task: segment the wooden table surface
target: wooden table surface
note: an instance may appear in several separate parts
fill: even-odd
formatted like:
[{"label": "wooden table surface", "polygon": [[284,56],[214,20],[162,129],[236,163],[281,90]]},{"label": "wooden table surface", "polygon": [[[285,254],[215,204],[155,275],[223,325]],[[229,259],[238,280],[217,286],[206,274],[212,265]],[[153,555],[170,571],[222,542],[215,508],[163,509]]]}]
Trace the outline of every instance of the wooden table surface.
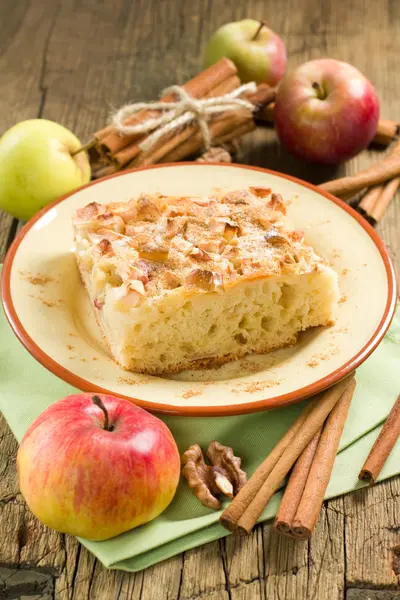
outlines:
[{"label": "wooden table surface", "polygon": [[[0,59],[2,78],[0,92],[0,133],[18,121],[38,117],[56,120],[72,130],[84,141],[107,120],[109,110],[131,99],[154,99],[167,84],[184,82],[201,68],[203,47],[212,32],[223,23],[249,16],[264,20],[285,39],[291,67],[313,58],[327,56],[348,61],[362,70],[377,87],[381,101],[381,116],[400,120],[400,2],[396,0],[210,0],[54,0],[0,0]],[[249,538],[230,537],[187,552],[137,574],[107,571],[74,539],[48,530],[31,515],[19,493],[15,469],[16,443],[5,421],[0,421],[0,598],[17,599],[173,600],[178,599],[227,600],[400,600],[400,575],[400,478],[327,502],[310,542],[296,542],[277,536],[269,524],[258,526]],[[318,183],[338,174],[330,168],[309,167],[293,159],[277,143],[272,131],[259,130],[246,137],[242,161],[288,172]],[[400,243],[400,206],[397,197],[378,228],[399,267]],[[0,261],[5,253],[20,224],[0,212]],[[351,172],[370,162],[377,154],[369,150],[338,170]]]}]

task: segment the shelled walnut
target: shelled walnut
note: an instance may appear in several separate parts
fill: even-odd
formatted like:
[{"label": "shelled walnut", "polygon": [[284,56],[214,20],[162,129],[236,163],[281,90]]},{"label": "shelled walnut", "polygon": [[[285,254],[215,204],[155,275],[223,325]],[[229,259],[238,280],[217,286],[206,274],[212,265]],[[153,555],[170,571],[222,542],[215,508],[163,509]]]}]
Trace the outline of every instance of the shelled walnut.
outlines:
[{"label": "shelled walnut", "polygon": [[207,452],[207,456],[211,465],[206,464],[201,447],[197,444],[193,445],[186,450],[182,456],[182,462],[184,466],[182,470],[182,474],[187,480],[189,486],[203,505],[209,508],[218,509],[222,506],[218,496],[223,495],[233,499],[247,481],[247,475],[241,468],[241,458],[234,456],[233,450],[230,446],[225,446],[216,441],[210,443]]}]

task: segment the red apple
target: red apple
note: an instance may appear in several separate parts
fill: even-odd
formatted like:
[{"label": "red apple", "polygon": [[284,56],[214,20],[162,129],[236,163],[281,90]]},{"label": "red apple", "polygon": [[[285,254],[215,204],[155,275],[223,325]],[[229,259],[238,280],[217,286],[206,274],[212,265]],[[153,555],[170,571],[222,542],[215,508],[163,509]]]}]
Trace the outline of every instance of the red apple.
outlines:
[{"label": "red apple", "polygon": [[65,398],[50,406],[33,422],[23,438],[17,456],[17,466],[21,492],[31,510],[43,523],[56,530],[94,540],[102,540],[112,537],[155,518],[169,505],[176,491],[180,474],[180,456],[171,432],[162,421],[128,401],[108,395],[76,394]]},{"label": "red apple", "polygon": [[308,62],[283,77],[278,90],[274,114],[277,133],[282,143],[293,153],[310,161],[331,164],[339,163],[352,157],[368,146],[375,135],[379,117],[379,102],[374,88],[364,75],[354,67],[344,62],[331,59],[321,59]]}]

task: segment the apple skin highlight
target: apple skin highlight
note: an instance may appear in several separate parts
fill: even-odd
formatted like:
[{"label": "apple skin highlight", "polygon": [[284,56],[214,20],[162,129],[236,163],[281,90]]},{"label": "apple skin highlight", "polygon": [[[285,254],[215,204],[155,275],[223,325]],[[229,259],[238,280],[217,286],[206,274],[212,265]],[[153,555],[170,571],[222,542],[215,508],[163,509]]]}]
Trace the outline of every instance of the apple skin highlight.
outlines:
[{"label": "apple skin highlight", "polygon": [[283,77],[278,90],[274,113],[276,130],[280,140],[290,152],[311,162],[330,164],[337,164],[353,157],[369,145],[375,135],[379,118],[379,102],[374,88],[367,78],[354,67],[346,63],[332,59],[321,59],[308,62]]},{"label": "apple skin highlight", "polygon": [[166,425],[159,419],[128,401],[104,394],[97,394],[107,409],[111,431],[103,429],[105,419],[102,410],[92,402],[93,394],[76,394],[63,399],[50,406],[34,421],[23,438],[17,456],[17,467],[21,491],[29,507],[38,519],[48,526],[61,532],[94,540],[104,540],[154,519],[168,506],[174,496],[180,478],[180,457],[174,438]]}]

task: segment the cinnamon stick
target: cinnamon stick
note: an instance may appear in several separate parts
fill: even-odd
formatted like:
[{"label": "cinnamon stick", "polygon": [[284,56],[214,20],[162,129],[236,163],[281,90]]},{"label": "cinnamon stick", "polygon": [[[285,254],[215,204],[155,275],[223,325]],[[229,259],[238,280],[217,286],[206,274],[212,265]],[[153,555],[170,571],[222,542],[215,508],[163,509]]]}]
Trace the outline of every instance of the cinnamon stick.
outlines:
[{"label": "cinnamon stick", "polygon": [[255,122],[251,120],[225,133],[220,136],[216,137],[215,142],[217,145],[226,144],[233,141],[239,139],[243,135],[252,131],[256,128]]},{"label": "cinnamon stick", "polygon": [[[222,58],[216,63],[198,74],[192,79],[182,86],[188,94],[195,98],[202,98],[214,88],[233,75],[236,75],[237,70],[233,62],[226,58]],[[126,135],[122,136],[115,130],[101,139],[101,146],[106,154],[113,155],[129,145],[139,137],[138,134]],[[153,110],[143,110],[125,122],[130,125],[137,124],[149,118],[157,117],[159,113]],[[174,100],[174,94],[167,94],[161,98],[160,102],[169,102]]]},{"label": "cinnamon stick", "polygon": [[332,194],[340,197],[353,195],[365,188],[384,183],[396,177],[400,176],[400,143],[398,143],[390,154],[381,160],[372,164],[366,169],[354,175],[341,178],[323,183],[318,187]]},{"label": "cinnamon stick", "polygon": [[281,533],[288,535],[292,535],[293,522],[296,514],[297,509],[302,497],[304,489],[322,431],[322,428],[320,428],[297,460],[294,466],[277,514],[275,520],[274,527]]},{"label": "cinnamon stick", "polygon": [[[379,222],[397,191],[400,184],[400,178],[395,178],[387,183],[372,187],[367,192],[359,204],[357,209],[374,223]],[[397,156],[400,161],[400,142],[393,149],[389,156]]]},{"label": "cinnamon stick", "polygon": [[366,193],[362,199],[358,206],[358,210],[365,216],[369,217],[370,213],[377,202],[383,190],[384,185],[379,185],[370,188]]},{"label": "cinnamon stick", "polygon": [[92,170],[92,178],[94,179],[98,179],[115,173],[119,170],[113,165],[109,165],[107,166],[103,166],[94,170]]},{"label": "cinnamon stick", "polygon": [[259,121],[262,123],[273,124],[274,122],[274,114],[275,102],[271,102],[271,103],[261,109],[257,114],[257,121]]},{"label": "cinnamon stick", "polygon": [[[297,459],[323,424],[326,418],[352,380],[355,375],[350,375],[324,393],[315,404],[291,442],[285,449],[266,478],[263,473],[255,472],[220,518],[221,524],[232,531],[236,529],[244,533],[249,533],[274,493]],[[246,502],[237,499],[241,496],[246,498]],[[228,511],[229,520],[225,517]]]},{"label": "cinnamon stick", "polygon": [[399,136],[400,130],[400,125],[398,122],[390,120],[384,120],[380,119],[378,123],[377,130],[373,142],[378,143],[376,144],[387,146],[395,139]]},{"label": "cinnamon stick", "polygon": [[359,479],[371,483],[375,482],[382,468],[400,435],[400,395],[399,395],[383,427],[370,452],[359,474]]},{"label": "cinnamon stick", "polygon": [[276,89],[264,83],[262,83],[257,86],[257,89],[254,93],[247,95],[247,99],[253,103],[257,108],[255,113],[255,117],[268,106],[273,103],[276,97]]},{"label": "cinnamon stick", "polygon": [[[176,146],[183,141],[191,136],[197,129],[197,125],[186,127],[177,134],[173,132],[172,136],[165,136],[158,141],[157,145],[157,149],[152,148],[147,154],[141,152],[140,147],[140,143],[146,138],[146,134],[141,135],[136,141],[118,152],[112,158],[120,168],[133,160],[140,154],[142,155],[138,160],[138,164],[152,164],[158,162],[166,152],[163,145],[169,142],[169,146]],[[229,93],[240,86],[240,80],[235,74],[218,85],[203,96],[205,98],[215,97]],[[147,162],[147,158],[150,154],[152,158],[152,162]]]},{"label": "cinnamon stick", "polygon": [[286,449],[291,443],[302,427],[307,417],[315,405],[315,401],[311,401],[306,407],[266,458],[258,467],[245,486],[239,491],[234,500],[225,510],[220,517],[220,521],[223,526],[230,531],[234,531],[237,525],[238,520],[250,503]]},{"label": "cinnamon stick", "polygon": [[292,532],[295,537],[301,539],[309,538],[318,518],[332,471],[342,433],[357,382],[353,379],[332,411],[325,423],[309,473],[305,486],[293,523]]},{"label": "cinnamon stick", "polygon": [[378,223],[382,218],[395,195],[399,188],[400,184],[400,178],[398,177],[388,182],[384,187],[377,201],[370,211],[369,216],[373,223]]}]

